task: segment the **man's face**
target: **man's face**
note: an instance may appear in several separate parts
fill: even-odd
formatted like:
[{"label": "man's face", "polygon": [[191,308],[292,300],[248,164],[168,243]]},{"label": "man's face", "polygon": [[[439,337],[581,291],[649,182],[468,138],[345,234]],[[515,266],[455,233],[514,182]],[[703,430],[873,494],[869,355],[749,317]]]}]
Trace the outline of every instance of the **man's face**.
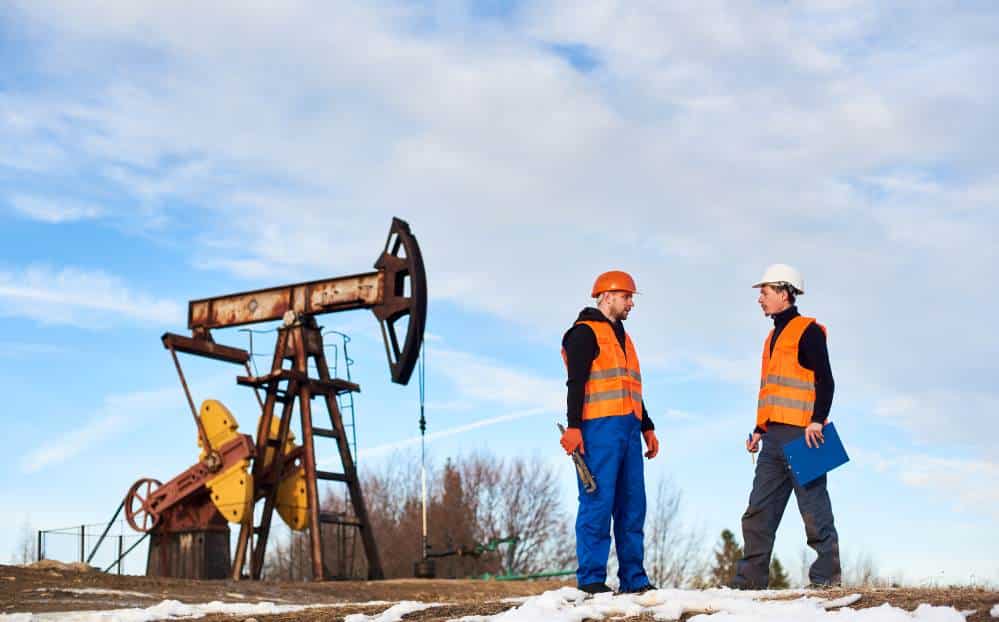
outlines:
[{"label": "man's face", "polygon": [[785,292],[776,290],[769,285],[763,285],[760,290],[758,301],[765,315],[771,316],[783,310],[787,307],[787,295]]},{"label": "man's face", "polygon": [[622,320],[627,319],[629,312],[634,306],[633,294],[631,292],[619,291],[607,292],[608,311],[609,315],[615,320]]}]

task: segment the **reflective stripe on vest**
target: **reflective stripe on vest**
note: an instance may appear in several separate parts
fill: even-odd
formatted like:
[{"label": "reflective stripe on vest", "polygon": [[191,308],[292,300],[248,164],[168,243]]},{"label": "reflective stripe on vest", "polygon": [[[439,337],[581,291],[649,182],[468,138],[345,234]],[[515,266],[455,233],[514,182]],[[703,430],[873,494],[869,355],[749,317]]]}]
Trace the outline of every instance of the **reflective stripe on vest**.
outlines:
[{"label": "reflective stripe on vest", "polygon": [[605,379],[620,376],[629,376],[641,382],[641,375],[639,372],[618,367],[618,368],[607,369],[596,371],[591,371],[589,378],[591,380]]},{"label": "reflective stripe on vest", "polygon": [[630,391],[623,389],[618,390],[609,390],[586,394],[584,397],[584,403],[588,403],[597,402],[615,399],[623,399],[630,396],[633,400],[641,401],[642,397],[641,392]]},{"label": "reflective stripe on vest", "polygon": [[781,332],[771,350],[770,344],[773,339],[774,330],[770,332],[763,346],[760,387],[757,415],[757,425],[765,429],[768,422],[788,424],[803,427],[808,425],[814,412],[815,397],[815,381],[814,372],[801,366],[798,360],[799,344],[804,331],[814,322],[814,318],[799,316],[791,319]]},{"label": "reflective stripe on vest", "polygon": [[758,407],[761,408],[768,405],[774,405],[786,408],[807,411],[810,413],[814,410],[814,401],[807,402],[774,395],[770,395],[758,401]]},{"label": "reflective stripe on vest", "polygon": [[780,376],[770,374],[772,375],[767,375],[765,379],[761,379],[760,387],[762,388],[767,384],[772,384],[790,387],[799,389],[814,390],[814,382],[810,382],[796,379],[791,377]]},{"label": "reflective stripe on vest", "polygon": [[617,338],[612,325],[607,322],[597,322],[583,321],[576,324],[586,324],[594,333],[599,351],[591,364],[590,373],[584,387],[584,400],[582,416],[584,420],[632,414],[638,418],[642,419],[642,390],[640,365],[634,345],[627,333],[623,349]]}]

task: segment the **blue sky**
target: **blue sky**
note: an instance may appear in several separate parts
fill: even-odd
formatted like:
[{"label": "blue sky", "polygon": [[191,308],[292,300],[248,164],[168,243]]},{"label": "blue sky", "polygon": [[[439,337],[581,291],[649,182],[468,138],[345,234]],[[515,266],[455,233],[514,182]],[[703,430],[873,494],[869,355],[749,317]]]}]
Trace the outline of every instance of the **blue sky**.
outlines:
[{"label": "blue sky", "polygon": [[[712,540],[723,527],[737,529],[753,473],[742,443],[753,422],[759,349],[768,328],[749,286],[767,264],[779,261],[799,266],[808,286],[800,308],[827,324],[837,391],[832,413],[854,460],[830,481],[845,559],[870,556],[882,573],[912,581],[999,581],[999,542],[991,535],[999,519],[999,455],[988,425],[997,409],[995,307],[999,132],[996,122],[999,16],[990,4],[824,1],[796,3],[465,3],[303,3],[265,7],[223,2],[196,10],[121,2],[14,2],[0,16],[0,318],[0,382],[7,398],[5,463],[0,480],[0,557],[13,552],[20,526],[58,527],[104,520],[139,476],[171,477],[193,463],[195,433],[160,333],[182,330],[189,299],[371,269],[393,214],[409,220],[423,247],[430,283],[428,415],[432,432],[495,419],[494,423],[432,441],[435,459],[483,448],[503,454],[540,455],[563,467],[566,505],[572,507],[572,472],[559,452],[552,422],[563,414],[563,374],[557,346],[598,272],[615,267],[633,272],[643,292],[628,324],[644,364],[647,402],[663,443],[662,456],[646,466],[650,481],[669,476],[684,493],[685,521]],[[360,311],[322,321],[353,336],[361,468],[393,459],[392,449],[416,434],[417,388],[391,385],[374,318]],[[219,398],[251,429],[255,403],[226,366],[189,362],[195,399]],[[792,502],[776,550],[795,568],[805,537]],[[229,330],[218,340],[245,346],[245,334]]]}]

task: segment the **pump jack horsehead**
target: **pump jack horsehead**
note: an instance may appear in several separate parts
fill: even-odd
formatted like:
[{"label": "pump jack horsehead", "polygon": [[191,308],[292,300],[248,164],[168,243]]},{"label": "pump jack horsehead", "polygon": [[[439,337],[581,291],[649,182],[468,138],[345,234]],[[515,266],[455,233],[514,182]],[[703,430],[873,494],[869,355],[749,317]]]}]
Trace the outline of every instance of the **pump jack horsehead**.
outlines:
[{"label": "pump jack horsehead", "polygon": [[[407,384],[418,359],[424,333],[427,300],[426,277],[420,249],[406,222],[393,218],[386,245],[371,272],[190,301],[187,319],[191,337],[166,332],[161,340],[172,357],[198,430],[199,462],[165,484],[149,477],[138,480],[127,493],[124,503],[127,521],[135,530],[152,534],[146,574],[195,578],[242,578],[248,552],[250,557],[249,577],[260,580],[274,509],[293,531],[308,530],[312,577],[316,580],[334,577],[332,564],[323,556],[334,548],[322,545],[322,525],[332,523],[337,529],[356,529],[361,535],[369,580],[383,578],[382,567],[336,396],[360,389],[358,385],[330,375],[316,315],[370,308],[380,324],[393,383]],[[176,353],[181,352],[244,366],[247,375],[237,377],[237,383],[254,389],[261,412],[255,438],[239,433],[235,417],[219,402],[207,399],[197,411]],[[215,343],[210,330],[280,320],[270,373],[255,376],[251,373],[249,351]],[[345,482],[351,500],[352,518],[319,510],[318,479]],[[316,470],[315,437],[333,438],[344,470],[340,473]],[[326,405],[332,427],[315,426],[311,401],[317,397]],[[229,561],[229,522],[240,524],[238,543],[231,567]],[[302,442],[296,445],[291,425],[297,399]],[[398,323],[404,320],[406,334],[400,339]],[[310,376],[310,362],[319,376]],[[254,511],[263,500],[262,512]]]}]

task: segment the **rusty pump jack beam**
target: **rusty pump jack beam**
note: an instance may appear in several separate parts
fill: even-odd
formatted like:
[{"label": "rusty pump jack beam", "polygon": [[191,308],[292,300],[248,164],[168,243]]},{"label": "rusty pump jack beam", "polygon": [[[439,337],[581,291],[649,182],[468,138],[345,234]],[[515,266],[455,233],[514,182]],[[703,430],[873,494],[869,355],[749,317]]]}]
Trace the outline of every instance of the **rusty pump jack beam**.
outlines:
[{"label": "rusty pump jack beam", "polygon": [[[380,324],[393,383],[407,384],[417,363],[424,335],[427,300],[426,274],[419,246],[406,221],[394,217],[384,249],[374,264],[375,271],[190,301],[188,312],[189,337],[166,332],[161,339],[171,353],[193,413],[194,406],[175,352],[201,356],[245,366],[248,375],[236,377],[238,383],[264,392],[263,400],[257,392],[262,411],[255,438],[251,478],[254,488],[252,504],[265,500],[259,524],[255,526],[252,507],[242,522],[231,577],[240,580],[248,551],[251,557],[250,578],[261,579],[267,540],[280,486],[297,473],[306,486],[306,508],[300,508],[301,526],[309,529],[313,579],[326,578],[320,525],[331,523],[359,528],[366,555],[369,579],[384,578],[381,562],[336,397],[342,393],[361,390],[356,384],[330,377],[317,315],[370,308]],[[281,320],[270,373],[254,377],[248,368],[249,352],[214,342],[211,330]],[[347,522],[319,510],[318,479],[343,481],[349,490],[355,521]],[[336,440],[344,473],[317,470],[314,443],[315,436]],[[316,396],[324,399],[333,428],[325,429],[313,426],[311,402]],[[217,469],[219,458],[198,422],[207,470]],[[289,430],[296,398],[301,419],[302,445],[295,447]],[[318,371],[318,378],[310,377],[310,361]],[[405,334],[400,336],[400,324],[405,321]],[[274,412],[279,402],[282,406],[279,415]],[[169,508],[157,507],[159,513]]]}]

